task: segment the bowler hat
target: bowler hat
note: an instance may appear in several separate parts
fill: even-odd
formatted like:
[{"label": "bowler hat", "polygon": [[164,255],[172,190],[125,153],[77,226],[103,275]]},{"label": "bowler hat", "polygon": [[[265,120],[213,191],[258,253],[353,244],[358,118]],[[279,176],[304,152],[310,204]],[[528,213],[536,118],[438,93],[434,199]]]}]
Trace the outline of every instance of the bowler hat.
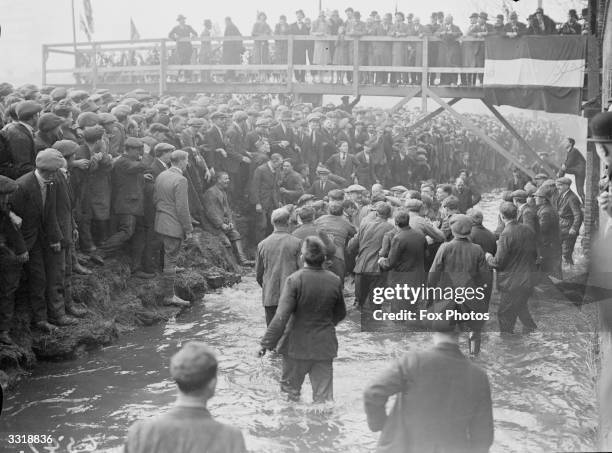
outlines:
[{"label": "bowler hat", "polygon": [[612,112],[605,112],[599,113],[593,117],[590,123],[592,137],[588,139],[588,141],[599,142],[612,142]]}]

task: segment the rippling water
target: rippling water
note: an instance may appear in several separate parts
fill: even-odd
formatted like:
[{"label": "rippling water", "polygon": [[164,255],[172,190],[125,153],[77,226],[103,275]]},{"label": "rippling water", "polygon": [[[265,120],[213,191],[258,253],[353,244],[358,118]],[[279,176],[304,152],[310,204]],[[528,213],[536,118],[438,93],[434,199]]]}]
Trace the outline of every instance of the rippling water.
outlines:
[{"label": "rippling water", "polygon": [[[0,432],[18,434],[38,433],[64,437],[61,443],[64,447],[71,437],[77,442],[94,441],[101,450],[121,445],[126,429],[134,420],[156,414],[171,404],[174,398],[174,386],[168,375],[168,359],[183,342],[194,339],[205,341],[219,352],[220,366],[217,393],[209,404],[214,417],[243,429],[249,450],[257,452],[365,452],[374,450],[377,435],[368,431],[363,410],[362,393],[365,386],[390,360],[406,351],[428,345],[428,333],[360,333],[358,312],[350,311],[347,319],[338,326],[339,356],[334,364],[334,383],[335,401],[332,405],[315,407],[311,403],[311,392],[307,379],[303,393],[304,402],[296,405],[284,402],[278,389],[280,359],[276,357],[255,358],[258,342],[265,329],[264,312],[260,300],[260,290],[252,276],[247,276],[240,285],[208,295],[188,312],[164,325],[145,328],[122,337],[119,343],[72,362],[41,364],[30,378],[22,382],[8,399],[0,426]],[[494,452],[593,451],[597,419],[594,390],[593,329],[593,306],[578,312],[571,304],[540,293],[532,302],[534,317],[541,330],[529,336],[503,340],[494,331],[484,334],[483,351],[477,362],[488,372],[492,385],[495,425]],[[481,202],[489,226],[494,226],[498,196],[491,195]]]}]

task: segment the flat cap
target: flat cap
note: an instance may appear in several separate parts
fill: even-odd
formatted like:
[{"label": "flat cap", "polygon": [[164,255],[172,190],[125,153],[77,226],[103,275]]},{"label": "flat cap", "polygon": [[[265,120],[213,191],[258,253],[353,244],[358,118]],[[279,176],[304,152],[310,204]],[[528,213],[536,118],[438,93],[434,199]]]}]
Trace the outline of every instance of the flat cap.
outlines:
[{"label": "flat cap", "polygon": [[63,87],[58,87],[53,89],[50,93],[51,99],[54,101],[58,101],[67,97],[68,93],[67,89]]},{"label": "flat cap", "polygon": [[13,193],[17,190],[18,186],[18,184],[13,180],[12,179],[2,175],[0,175],[0,195]]},{"label": "flat cap", "polygon": [[85,140],[90,143],[94,143],[102,138],[105,132],[104,128],[99,125],[93,125],[95,126],[85,127],[83,131],[83,136]]},{"label": "flat cap", "polygon": [[316,121],[320,121],[322,117],[323,116],[317,113],[312,113],[307,116],[307,121],[310,122]]},{"label": "flat cap", "polygon": [[154,123],[150,125],[149,130],[151,132],[161,132],[166,133],[170,131],[170,129],[166,126],[160,123]]},{"label": "flat cap", "polygon": [[540,179],[544,180],[548,179],[548,175],[544,173],[539,173],[535,175],[535,179]]},{"label": "flat cap", "polygon": [[556,179],[555,183],[557,184],[561,184],[571,186],[572,182],[570,178],[566,177],[561,177],[557,179]]},{"label": "flat cap", "polygon": [[79,109],[83,112],[97,112],[100,108],[95,102],[89,99],[88,99],[86,100],[85,100],[79,104]]},{"label": "flat cap", "polygon": [[73,90],[68,93],[68,97],[71,99],[75,102],[79,102],[89,97],[89,93],[87,91],[81,90]]},{"label": "flat cap", "polygon": [[79,145],[75,142],[71,140],[60,140],[55,142],[52,146],[52,148],[57,150],[61,153],[64,158],[68,158],[72,155],[74,155],[79,148]]},{"label": "flat cap", "polygon": [[391,188],[390,189],[391,192],[404,192],[408,190],[407,188],[401,185],[399,185]]},{"label": "flat cap", "polygon": [[519,190],[516,190],[511,193],[511,197],[513,198],[526,199],[528,195],[526,191],[524,190]]},{"label": "flat cap", "polygon": [[472,218],[466,215],[462,214],[456,214],[451,217],[449,222],[450,224],[451,231],[454,237],[463,238],[467,237],[470,235],[473,222]]},{"label": "flat cap", "polygon": [[216,376],[218,363],[214,353],[204,342],[190,341],[185,344],[171,359],[170,366],[170,373],[175,382],[180,385],[182,389],[198,389],[202,388]]},{"label": "flat cap", "polygon": [[131,115],[132,109],[127,105],[117,105],[117,106],[111,109],[110,113],[112,114],[119,119],[122,118],[127,117],[130,113]]},{"label": "flat cap", "polygon": [[99,123],[100,125],[111,124],[117,122],[117,119],[113,114],[109,113],[99,113],[98,115],[99,119]]},{"label": "flat cap", "polygon": [[469,16],[470,20],[472,18],[478,18],[479,16],[479,14],[475,12],[474,12]]},{"label": "flat cap", "polygon": [[314,199],[314,195],[310,194],[304,194],[300,196],[297,202],[297,205],[300,206]]},{"label": "flat cap", "polygon": [[590,123],[591,133],[592,131],[592,137],[588,139],[588,141],[601,142],[612,142],[612,111],[605,112],[599,113],[593,117]]},{"label": "flat cap", "polygon": [[227,119],[228,117],[229,116],[225,113],[220,111],[217,111],[210,115],[211,120],[212,119]]},{"label": "flat cap", "polygon": [[37,154],[35,163],[37,169],[45,171],[56,171],[63,167],[65,160],[61,152],[52,148],[48,148],[41,151]]},{"label": "flat cap", "polygon": [[199,127],[200,127],[204,126],[205,122],[206,121],[202,118],[190,118],[187,123],[188,126]]},{"label": "flat cap", "polygon": [[331,171],[327,168],[323,166],[318,166],[316,169],[316,174],[324,175],[327,174],[327,175],[331,173]]},{"label": "flat cap", "polygon": [[248,119],[248,114],[245,112],[241,110],[237,110],[239,111],[235,111],[232,115],[232,120],[237,122],[242,121],[244,121]]},{"label": "flat cap", "polygon": [[423,204],[421,200],[413,198],[410,198],[405,200],[404,205],[409,211],[417,212],[422,208]]},{"label": "flat cap", "polygon": [[355,184],[348,186],[345,190],[346,193],[363,192],[367,190],[366,188],[358,184]]},{"label": "flat cap", "polygon": [[18,119],[28,118],[41,111],[42,107],[38,102],[31,100],[26,100],[18,103],[15,109]]},{"label": "flat cap", "polygon": [[270,127],[270,122],[268,118],[258,118],[255,123],[255,126],[258,127]]},{"label": "flat cap", "polygon": [[125,142],[125,148],[138,148],[136,149],[144,148],[144,144],[140,139],[133,137],[128,137]]},{"label": "flat cap", "polygon": [[533,195],[535,197],[539,197],[549,199],[554,192],[551,188],[550,186],[540,186]]},{"label": "flat cap", "polygon": [[2,82],[4,83],[0,83],[0,96],[6,96],[14,91],[13,87],[10,83]]},{"label": "flat cap", "polygon": [[38,123],[38,129],[42,132],[47,132],[51,131],[59,126],[63,123],[64,120],[65,119],[53,113],[45,113],[40,116]]},{"label": "flat cap", "polygon": [[91,112],[82,112],[78,117],[76,122],[78,127],[83,129],[87,127],[91,127],[99,124],[99,117],[97,113]]},{"label": "flat cap", "polygon": [[176,147],[168,143],[157,143],[154,148],[154,152],[156,155],[160,155],[168,152],[172,152],[176,150]]},{"label": "flat cap", "polygon": [[330,200],[340,200],[340,201],[344,200],[345,193],[343,190],[339,189],[333,189],[327,193]]}]

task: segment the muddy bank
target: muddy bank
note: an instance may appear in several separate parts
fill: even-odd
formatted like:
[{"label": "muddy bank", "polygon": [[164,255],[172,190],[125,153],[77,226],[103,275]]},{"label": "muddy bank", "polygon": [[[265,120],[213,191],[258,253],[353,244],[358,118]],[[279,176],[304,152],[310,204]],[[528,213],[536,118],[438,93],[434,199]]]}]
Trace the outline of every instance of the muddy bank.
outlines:
[{"label": "muddy bank", "polygon": [[[77,275],[73,276],[73,299],[87,307],[90,313],[75,326],[62,327],[57,334],[46,334],[31,327],[30,307],[27,299],[17,298],[15,326],[10,334],[18,345],[14,347],[3,346],[0,350],[0,383],[4,388],[13,384],[35,366],[38,360],[60,360],[73,359],[95,348],[112,343],[124,332],[168,320],[185,308],[165,305],[161,278],[141,279],[131,277],[127,260],[120,256],[107,260],[104,266],[92,266],[93,273],[87,276]],[[181,254],[179,265],[188,269],[177,278],[177,293],[180,297],[193,303],[202,299],[207,291],[236,283],[241,280],[241,268],[237,264],[230,250],[223,247],[217,237],[198,230]]]}]

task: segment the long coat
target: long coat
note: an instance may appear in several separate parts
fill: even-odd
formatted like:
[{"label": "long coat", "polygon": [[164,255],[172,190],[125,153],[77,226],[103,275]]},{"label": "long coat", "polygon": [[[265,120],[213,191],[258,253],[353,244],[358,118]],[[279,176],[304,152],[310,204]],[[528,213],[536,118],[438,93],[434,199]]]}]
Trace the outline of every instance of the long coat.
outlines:
[{"label": "long coat", "polygon": [[[306,64],[306,50],[308,43],[307,41],[301,41],[295,40],[293,46],[293,63],[301,65]],[[289,30],[289,35],[309,35],[310,31],[308,27],[305,23],[301,23],[295,22],[290,25]]]},{"label": "long coat", "polygon": [[14,170],[14,176],[17,178],[35,169],[35,162],[36,154],[35,150],[34,137],[31,131],[23,124],[17,122],[11,123],[4,129],[3,133],[9,145],[8,148],[11,154],[12,166]]},{"label": "long coat", "polygon": [[224,162],[223,166],[228,173],[239,173],[242,158],[247,156],[246,152],[247,150],[246,133],[239,124],[233,123],[228,128],[226,132],[227,146],[226,144],[227,158],[223,158]]},{"label": "long coat", "polygon": [[136,160],[131,160],[127,156],[123,155],[115,161],[113,168],[113,213],[123,215],[144,216],[144,185],[145,187],[144,173],[149,170],[149,166],[145,162]]},{"label": "long coat", "polygon": [[210,232],[217,232],[221,231],[222,225],[232,223],[232,213],[226,192],[217,185],[214,185],[205,191],[203,200],[204,208],[203,228]]},{"label": "long coat", "polygon": [[569,190],[562,195],[560,195],[557,201],[557,207],[559,215],[559,223],[561,234],[568,234],[570,229],[575,230],[577,234],[583,222],[583,217],[580,200],[576,194],[573,191]]},{"label": "long coat", "polygon": [[331,360],[337,355],[338,343],[334,327],[346,316],[346,310],[340,278],[331,272],[320,268],[302,268],[288,277],[283,288],[276,313],[261,342],[262,347],[269,349],[274,349],[285,331],[290,318],[293,317],[293,323],[279,352],[293,359],[304,360]]},{"label": "long coat", "polygon": [[264,210],[272,210],[278,207],[279,200],[278,183],[278,175],[270,169],[268,163],[265,163],[256,168],[253,176],[252,185],[250,193],[250,200],[253,205],[261,204]]},{"label": "long coat", "polygon": [[561,264],[561,244],[558,214],[550,204],[539,206],[537,213],[538,227],[538,234],[537,239],[538,251],[542,261],[540,265],[540,270],[544,273],[552,275],[560,278],[562,269]]},{"label": "long coat", "polygon": [[[376,451],[380,453],[435,453],[442,452],[465,453],[483,453],[488,451],[493,441],[494,430],[490,386],[486,373],[463,355],[456,344],[441,343],[425,351],[415,351],[406,353],[368,385],[364,393],[364,401],[368,424],[372,431],[382,431]],[[388,399],[394,395],[398,396],[388,416],[385,407]]]},{"label": "long coat", "polygon": [[507,223],[498,240],[498,249],[496,255],[488,260],[488,264],[492,267],[498,270],[498,277],[497,282],[500,290],[510,292],[515,290],[532,288],[535,282],[534,275],[536,268],[537,251],[536,250],[536,237],[534,232],[529,227],[517,223],[515,220]]},{"label": "long coat", "polygon": [[349,243],[348,248],[349,253],[357,252],[356,262],[354,269],[354,274],[369,273],[376,273],[380,272],[378,262],[379,256],[378,254],[381,249],[383,238],[386,233],[394,228],[390,223],[379,217],[377,217],[372,221],[361,225],[357,235],[353,237]]},{"label": "long coat", "polygon": [[[241,55],[243,51],[243,44],[241,40],[236,41],[223,41],[222,48],[222,60],[223,64],[241,64]],[[232,36],[242,36],[235,24],[230,24],[226,26],[224,34],[225,37]]]},{"label": "long coat", "polygon": [[273,233],[257,245],[257,252],[256,267],[255,269],[257,282],[262,288],[262,302],[265,307],[278,305],[282,288],[288,276],[289,276],[299,269],[299,261],[301,245],[301,240],[291,234],[286,230],[275,229]]},{"label": "long coat", "polygon": [[179,168],[172,167],[160,173],[155,182],[154,201],[156,209],[155,227],[155,231],[160,234],[176,238],[183,239],[187,233],[191,233],[193,230],[189,209],[188,196],[188,183]]},{"label": "long coat", "polygon": [[91,161],[88,170],[82,170],[75,168],[71,170],[74,176],[74,188],[77,195],[76,205],[78,211],[85,217],[92,217],[98,220],[106,220],[110,218],[111,200],[111,188],[112,160],[110,154],[105,154],[100,157],[93,156],[86,144],[82,144],[77,151],[75,159],[87,159]]}]

